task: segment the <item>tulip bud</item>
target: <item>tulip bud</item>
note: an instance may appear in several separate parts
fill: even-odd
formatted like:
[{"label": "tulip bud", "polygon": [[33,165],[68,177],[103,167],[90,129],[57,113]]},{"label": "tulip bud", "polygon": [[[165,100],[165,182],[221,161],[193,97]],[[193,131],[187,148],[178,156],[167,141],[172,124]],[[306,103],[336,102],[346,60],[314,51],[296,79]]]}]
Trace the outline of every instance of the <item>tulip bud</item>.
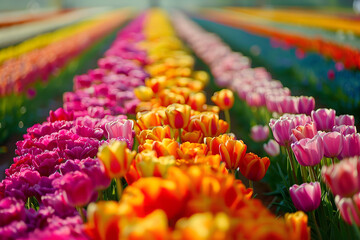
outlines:
[{"label": "tulip bud", "polygon": [[165,111],[169,124],[172,128],[178,129],[187,127],[188,123],[189,124],[191,109],[190,105],[178,104],[175,103],[168,106]]},{"label": "tulip bud", "polygon": [[247,147],[241,140],[228,140],[224,143],[219,144],[219,151],[222,161],[225,162],[227,169],[234,170],[236,170],[239,166],[240,165],[242,160],[245,156]]},{"label": "tulip bud", "polygon": [[333,158],[338,156],[341,152],[343,148],[343,140],[344,138],[342,134],[338,132],[327,132],[329,133],[321,134],[321,136],[324,147],[324,156],[329,158]]},{"label": "tulip bud", "polygon": [[321,109],[317,109],[316,111],[312,111],[311,116],[313,120],[315,123],[317,130],[327,131],[331,131],[335,124],[335,119],[336,113],[334,109],[327,109],[323,108]]},{"label": "tulip bud", "polygon": [[215,92],[211,99],[221,110],[227,110],[231,108],[233,106],[234,102],[234,96],[232,91],[228,89],[222,89],[221,91],[217,92]]},{"label": "tulip bud", "polygon": [[103,164],[105,168],[106,172],[110,178],[120,178],[124,176],[129,169],[132,161],[136,155],[136,151],[130,151],[127,147],[126,143],[122,141],[112,141],[108,144],[109,145],[105,144],[100,147],[97,155],[99,159]]},{"label": "tulip bud", "polygon": [[314,110],[315,106],[315,101],[313,97],[300,96],[299,98],[298,107],[298,113],[303,114],[310,115],[313,110]]},{"label": "tulip bud", "polygon": [[271,156],[275,156],[279,155],[280,151],[280,147],[278,143],[275,140],[271,139],[270,139],[268,143],[263,145],[264,150]]},{"label": "tulip bud", "polygon": [[354,126],[355,122],[354,116],[352,115],[340,115],[335,118],[336,124],[337,126],[344,125],[350,126]]},{"label": "tulip bud", "polygon": [[344,136],[343,141],[343,147],[341,153],[338,157],[340,159],[342,159],[350,157],[359,156],[360,154],[360,134],[358,133],[355,133],[351,134]]},{"label": "tulip bud", "polygon": [[289,189],[291,200],[292,198],[293,203],[297,210],[299,210],[307,212],[312,211],[318,208],[320,204],[321,200],[321,192],[320,183],[318,182],[312,182],[310,183],[304,183],[299,186],[300,185],[294,185]]},{"label": "tulip bud", "polygon": [[241,173],[248,179],[252,181],[260,181],[265,175],[270,164],[270,162],[269,158],[265,157],[261,158],[256,155],[256,154],[251,153],[247,153],[243,159],[241,161],[239,167]]},{"label": "tulip bud", "polygon": [[256,125],[251,128],[251,137],[255,142],[259,142],[263,141],[267,139],[269,134],[269,128],[268,126]]},{"label": "tulip bud", "polygon": [[343,135],[346,136],[344,135],[354,134],[352,133],[357,133],[357,130],[355,126],[341,125],[337,126],[334,126],[332,130],[333,131],[339,132]]}]

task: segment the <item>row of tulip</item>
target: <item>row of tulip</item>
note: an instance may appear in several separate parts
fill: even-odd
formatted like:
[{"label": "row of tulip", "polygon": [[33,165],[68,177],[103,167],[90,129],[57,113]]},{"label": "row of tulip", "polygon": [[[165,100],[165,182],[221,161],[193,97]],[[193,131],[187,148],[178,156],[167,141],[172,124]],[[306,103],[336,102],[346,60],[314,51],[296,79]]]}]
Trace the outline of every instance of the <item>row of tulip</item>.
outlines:
[{"label": "row of tulip", "polygon": [[354,69],[360,69],[360,64],[358,60],[360,55],[360,51],[356,48],[352,46],[346,45],[320,38],[311,38],[300,34],[282,30],[264,25],[254,21],[250,22],[251,19],[239,16],[236,12],[221,10],[211,10],[204,10],[204,14],[208,19],[228,25],[241,28],[247,31],[261,36],[270,37],[276,40],[278,40],[290,46],[295,46],[304,51],[314,51],[337,62],[342,62],[345,68]]},{"label": "row of tulip", "polygon": [[[357,202],[359,191],[357,186],[358,178],[356,164],[360,163],[360,137],[354,125],[354,117],[350,115],[342,115],[337,117],[334,109],[318,109],[314,112],[315,102],[313,97],[296,97],[290,96],[290,90],[282,87],[279,82],[271,80],[270,74],[261,68],[254,69],[250,67],[249,59],[239,53],[235,53],[216,36],[206,32],[182,15],[177,15],[174,19],[175,26],[179,33],[190,45],[195,52],[209,65],[218,85],[228,87],[238,94],[239,98],[245,101],[252,107],[257,107],[260,113],[261,106],[266,106],[268,113],[261,116],[270,121],[269,125],[275,140],[270,140],[268,144],[264,144],[264,148],[272,157],[281,153],[279,145],[283,146],[288,154],[287,168],[288,172],[288,181],[293,184],[288,190],[293,203],[296,209],[311,213],[316,231],[317,237],[326,236],[334,237],[333,233],[326,230],[331,228],[338,230],[341,224],[337,221],[338,217],[332,213],[338,208],[343,219],[349,224],[358,223],[359,215],[357,210],[358,206]],[[268,126],[254,126],[251,130],[251,136],[256,141],[263,141],[268,138],[269,130]],[[313,211],[319,208],[321,202],[321,209],[317,211],[317,220]],[[271,112],[278,118],[269,119]],[[332,219],[330,224],[324,223],[325,219]],[[317,225],[318,220],[322,223],[320,230]],[[327,208],[329,212],[325,213],[323,208]],[[330,188],[332,196],[326,186]],[[287,186],[286,182],[281,188]],[[303,182],[302,186],[296,185]],[[206,50],[212,48],[211,52]],[[358,233],[357,229],[353,234]],[[294,154],[297,161],[293,158]],[[282,169],[273,169],[277,171]]]},{"label": "row of tulip", "polygon": [[[212,98],[217,106],[207,106],[205,94],[201,92],[208,79],[207,73],[192,71],[194,60],[185,50],[180,40],[176,38],[167,16],[160,10],[150,10],[136,19],[120,33],[104,58],[98,61],[100,67],[74,79],[74,92],[64,94],[64,107],[50,113],[48,121],[29,128],[24,140],[17,143],[17,155],[13,165],[6,171],[7,177],[0,185],[0,235],[7,239],[47,239],[51,237],[58,239],[225,239],[233,238],[260,239],[308,239],[310,230],[307,226],[307,216],[302,212],[286,215],[284,219],[275,217],[257,200],[252,198],[252,190],[235,178],[238,167],[243,175],[251,180],[260,180],[265,174],[270,162],[267,157],[261,158],[252,153],[246,153],[246,145],[231,134],[225,134],[229,128],[229,123],[219,119],[219,110],[228,110],[233,105],[233,94],[228,91],[217,92]],[[137,112],[135,121],[126,120],[126,116],[118,113],[132,113]]]},{"label": "row of tulip", "polygon": [[0,98],[12,94],[17,94],[21,93],[31,84],[40,79],[47,81],[49,75],[53,73],[96,41],[122,23],[126,19],[129,14],[128,10],[118,10],[92,18],[93,19],[70,26],[56,31],[52,33],[47,33],[24,42],[19,45],[1,50],[0,69]]}]

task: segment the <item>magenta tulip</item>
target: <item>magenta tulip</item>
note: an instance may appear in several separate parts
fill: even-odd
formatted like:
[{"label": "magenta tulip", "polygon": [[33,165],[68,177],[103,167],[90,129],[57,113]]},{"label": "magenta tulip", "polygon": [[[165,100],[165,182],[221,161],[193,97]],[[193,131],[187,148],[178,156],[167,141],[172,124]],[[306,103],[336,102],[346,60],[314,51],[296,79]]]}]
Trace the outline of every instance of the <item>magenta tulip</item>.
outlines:
[{"label": "magenta tulip", "polygon": [[276,122],[272,124],[272,123],[269,124],[271,129],[273,133],[274,138],[277,142],[279,145],[284,146],[289,144],[290,138],[291,129],[294,127],[293,124],[292,120],[288,119],[284,118],[286,119],[279,119],[275,121]]},{"label": "magenta tulip", "polygon": [[256,125],[251,128],[251,137],[255,142],[259,142],[263,141],[267,139],[269,134],[269,128],[268,126]]},{"label": "magenta tulip", "polygon": [[355,126],[341,125],[337,126],[334,126],[332,130],[333,131],[339,132],[343,135],[346,136],[344,135],[354,134],[352,133],[357,133],[357,130]]},{"label": "magenta tulip", "polygon": [[317,134],[317,130],[315,125],[312,121],[312,123],[308,123],[304,125],[306,126],[297,126],[296,128],[292,129],[292,132],[294,136],[297,140],[298,141],[305,138],[312,138]]},{"label": "magenta tulip", "polygon": [[360,226],[360,217],[357,212],[360,207],[360,197],[359,193],[352,198],[354,199],[348,198],[343,198],[339,195],[335,197],[335,203],[340,213],[345,222],[351,225],[355,223],[356,225]]},{"label": "magenta tulip", "polygon": [[315,101],[313,97],[300,96],[299,98],[298,105],[298,113],[303,114],[310,115],[313,110],[314,110],[315,106]]},{"label": "magenta tulip", "polygon": [[358,133],[354,134],[352,134],[344,136],[343,147],[342,151],[338,158],[341,159],[350,157],[359,156],[360,154],[360,134]]},{"label": "magenta tulip", "polygon": [[311,116],[318,130],[327,131],[331,131],[333,127],[335,124],[335,119],[336,113],[334,109],[327,109],[324,108],[320,109],[315,110],[317,111],[312,111]]},{"label": "magenta tulip", "polygon": [[285,96],[280,103],[281,111],[283,113],[289,113],[293,114],[298,113],[298,105],[299,99],[296,97],[289,96]]},{"label": "magenta tulip", "polygon": [[341,152],[343,148],[343,144],[344,138],[342,134],[338,132],[327,132],[329,133],[321,134],[321,136],[324,146],[324,156],[329,158],[333,158],[338,156]]},{"label": "magenta tulip", "polygon": [[271,139],[270,139],[268,143],[263,145],[264,150],[271,156],[275,156],[279,155],[280,151],[280,147],[278,143],[275,140]]},{"label": "magenta tulip", "polygon": [[360,170],[360,161],[359,157],[354,157],[356,158],[351,158],[342,160],[341,162],[334,165],[328,166],[324,166],[322,169],[321,174],[324,181],[328,186],[331,190],[334,195],[339,195],[343,197],[349,197],[359,191],[360,185],[360,175],[358,174]]},{"label": "magenta tulip", "polygon": [[318,182],[311,182],[309,183],[304,183],[299,186],[300,185],[294,185],[289,189],[291,200],[292,198],[293,203],[297,210],[307,212],[312,211],[318,208],[321,202],[321,192],[320,183]]},{"label": "magenta tulip", "polygon": [[352,115],[339,115],[341,116],[337,116],[335,120],[336,120],[336,125],[339,126],[341,125],[354,126],[355,122],[354,116]]},{"label": "magenta tulip", "polygon": [[320,163],[321,160],[324,155],[324,149],[323,142],[320,136],[316,135],[313,139],[306,138],[292,144],[291,143],[291,147],[299,164],[303,166],[314,166]]}]

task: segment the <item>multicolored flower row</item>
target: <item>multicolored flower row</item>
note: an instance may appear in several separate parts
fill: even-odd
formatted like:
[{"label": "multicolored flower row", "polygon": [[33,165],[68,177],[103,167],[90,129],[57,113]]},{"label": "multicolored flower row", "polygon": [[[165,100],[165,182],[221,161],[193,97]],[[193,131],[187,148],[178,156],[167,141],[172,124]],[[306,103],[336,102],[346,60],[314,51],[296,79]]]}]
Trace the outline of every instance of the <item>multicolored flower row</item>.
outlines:
[{"label": "multicolored flower row", "polygon": [[0,66],[0,97],[8,95],[13,93],[17,94],[22,92],[29,84],[33,83],[39,79],[46,81],[48,76],[64,65],[71,59],[76,56],[107,33],[108,33],[125,21],[130,13],[128,10],[118,10],[95,17],[90,20],[76,24],[72,26],[61,29],[54,32],[45,34],[26,41],[16,46],[7,48],[0,51],[0,63],[2,63]]}]

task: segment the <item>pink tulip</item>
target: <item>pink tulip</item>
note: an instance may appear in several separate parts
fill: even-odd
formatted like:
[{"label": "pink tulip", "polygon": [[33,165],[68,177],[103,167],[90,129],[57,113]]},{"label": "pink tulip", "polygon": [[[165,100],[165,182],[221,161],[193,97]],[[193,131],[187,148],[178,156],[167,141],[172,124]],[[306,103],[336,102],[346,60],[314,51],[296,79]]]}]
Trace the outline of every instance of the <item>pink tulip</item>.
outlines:
[{"label": "pink tulip", "polygon": [[324,166],[322,169],[321,174],[324,181],[329,187],[334,195],[339,195],[343,197],[350,197],[357,192],[359,192],[360,184],[360,175],[358,174],[360,170],[360,161],[359,156],[355,158],[351,158],[342,160],[341,162],[334,165],[328,166]]},{"label": "pink tulip", "polygon": [[291,147],[299,164],[303,166],[314,166],[320,163],[321,160],[324,155],[324,147],[323,142],[320,136],[316,135],[315,137],[311,139],[307,138],[302,139],[299,141],[291,144]]},{"label": "pink tulip", "polygon": [[128,139],[132,148],[133,142],[133,132],[132,134],[133,124],[134,124],[132,120],[125,120],[124,122],[116,121],[110,122],[105,125],[105,128],[108,134],[108,139],[117,138],[123,138]]},{"label": "pink tulip", "polygon": [[251,128],[251,137],[255,142],[259,142],[263,141],[267,139],[269,134],[269,128],[268,126],[256,125]]},{"label": "pink tulip", "polygon": [[335,120],[336,120],[336,124],[337,126],[342,125],[354,126],[355,122],[354,116],[352,115],[339,115],[341,116],[337,116]]},{"label": "pink tulip", "polygon": [[313,97],[300,96],[299,98],[298,105],[298,113],[303,114],[310,115],[313,110],[314,110],[315,106],[315,101]]},{"label": "pink tulip", "polygon": [[[335,203],[340,212],[341,215],[345,222],[346,222],[351,225],[355,223],[356,225],[360,226],[360,217],[357,213],[357,209],[359,209],[360,207],[360,198],[359,194],[356,194],[353,199],[349,198],[342,198],[341,196],[337,195],[335,198]],[[355,202],[356,206],[354,204]]]},{"label": "pink tulip", "polygon": [[284,146],[288,145],[290,140],[290,132],[293,127],[294,127],[293,124],[292,120],[288,119],[284,118],[286,119],[279,119],[274,122],[274,124],[269,124],[273,133],[274,138],[277,142],[279,145]]},{"label": "pink tulip", "polygon": [[271,156],[275,156],[279,155],[280,151],[280,147],[278,143],[275,140],[271,139],[270,139],[268,143],[263,145],[264,150]]},{"label": "pink tulip", "polygon": [[293,203],[297,210],[307,212],[312,211],[318,208],[321,202],[321,192],[320,183],[318,182],[311,182],[309,183],[304,183],[299,186],[300,185],[294,185],[289,189],[291,200],[292,198]]},{"label": "pink tulip", "polygon": [[360,154],[360,134],[358,133],[354,133],[349,135],[344,136],[343,147],[342,151],[338,158],[341,159],[349,157],[359,156]]},{"label": "pink tulip", "polygon": [[312,138],[317,134],[317,130],[315,125],[312,121],[311,123],[307,123],[303,126],[297,126],[296,128],[292,129],[292,132],[294,136],[297,140],[298,141],[305,138]]},{"label": "pink tulip", "polygon": [[297,97],[287,96],[285,97],[284,97],[280,103],[281,111],[283,113],[291,113],[293,114],[298,113],[298,103],[299,99]]},{"label": "pink tulip", "polygon": [[311,116],[318,130],[327,131],[331,131],[333,127],[335,124],[335,119],[336,113],[334,109],[328,109],[322,108],[311,112]]},{"label": "pink tulip", "polygon": [[344,125],[340,125],[338,126],[334,126],[332,130],[333,131],[339,132],[343,135],[346,136],[344,135],[354,134],[352,133],[357,133],[357,130],[355,126]]},{"label": "pink tulip", "polygon": [[342,134],[338,132],[329,132],[327,133],[321,134],[321,137],[323,141],[324,147],[324,156],[329,158],[333,158],[338,156],[341,152],[343,148],[343,144],[344,138]]}]

